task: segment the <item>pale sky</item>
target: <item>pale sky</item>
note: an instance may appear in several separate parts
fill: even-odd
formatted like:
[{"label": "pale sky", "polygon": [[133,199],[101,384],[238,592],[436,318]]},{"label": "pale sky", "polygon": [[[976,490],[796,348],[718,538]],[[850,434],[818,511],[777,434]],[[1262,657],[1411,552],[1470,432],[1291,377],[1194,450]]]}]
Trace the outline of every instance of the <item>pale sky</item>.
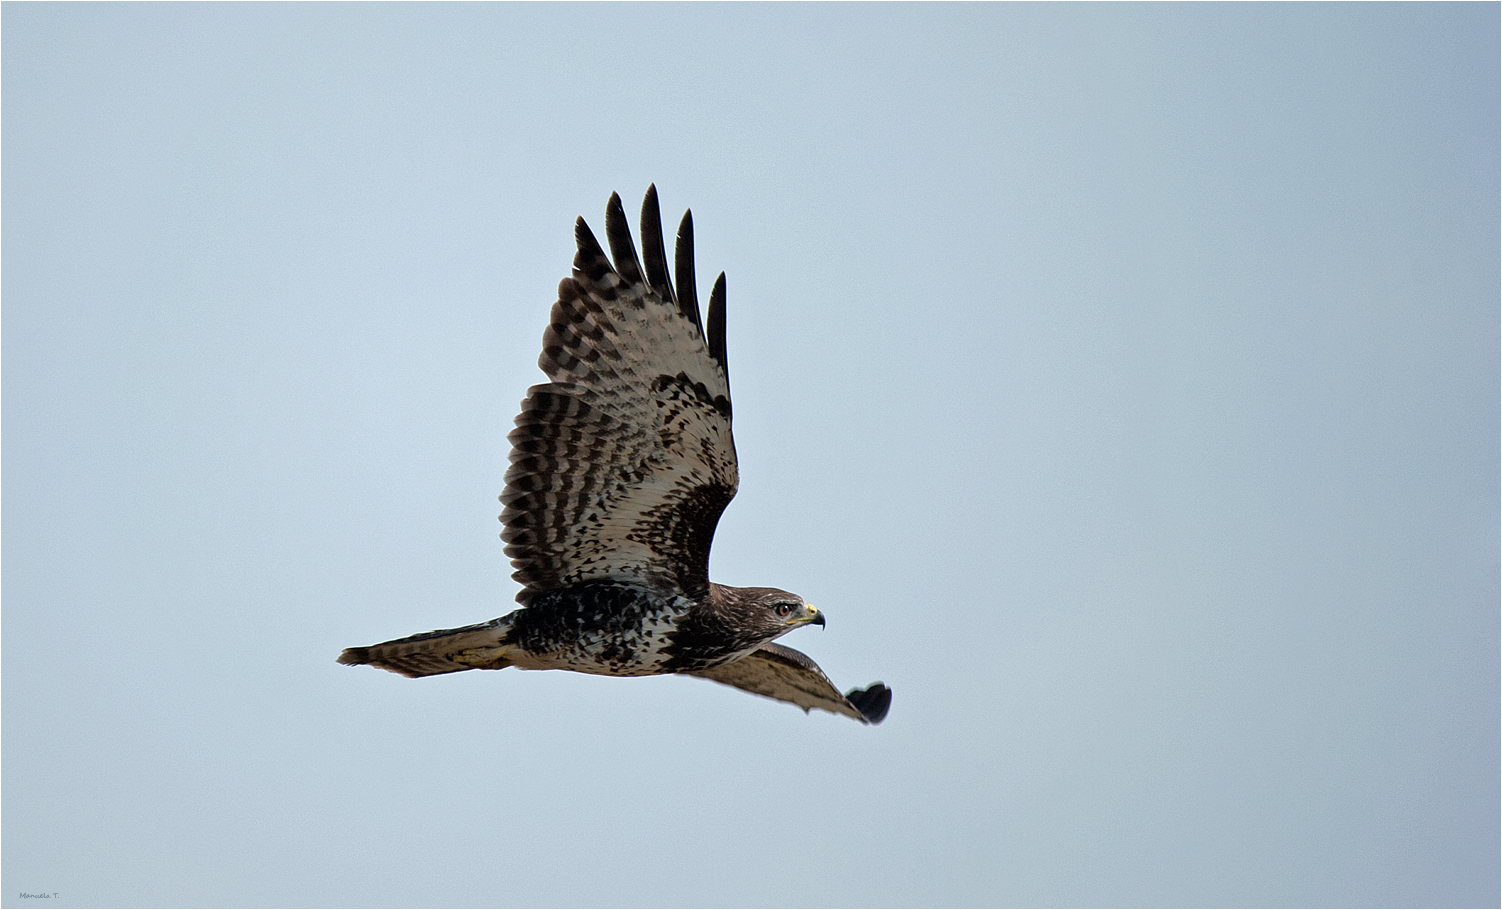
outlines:
[{"label": "pale sky", "polygon": [[[276,906],[1489,905],[1499,904],[1499,7],[1495,5],[123,5],[5,3],[0,48],[3,89],[3,906]],[[618,679],[509,670],[414,680],[334,663],[341,648],[498,617],[515,606],[497,518],[511,420],[529,383],[579,214],[599,230],[611,190],[634,212],[655,181],[669,222],[694,209],[701,291],[724,269],[741,488],[719,528],[710,572],[722,584],[782,586],[819,605],[829,626],[788,636],[846,689],[882,679],[895,691],[890,718],[874,729],[687,678]]]}]

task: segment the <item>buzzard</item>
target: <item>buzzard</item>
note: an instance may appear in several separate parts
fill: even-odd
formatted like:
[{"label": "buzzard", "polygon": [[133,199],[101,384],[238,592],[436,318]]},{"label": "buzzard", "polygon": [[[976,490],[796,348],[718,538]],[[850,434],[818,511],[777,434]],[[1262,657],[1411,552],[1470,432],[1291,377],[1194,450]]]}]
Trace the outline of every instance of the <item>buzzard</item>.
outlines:
[{"label": "buzzard", "polygon": [[477,669],[561,669],[612,677],[677,673],[702,677],[809,709],[817,708],[871,724],[884,720],[892,694],[881,682],[842,694],[811,659],[774,641],[799,626],[825,624],[824,615],[801,597],[772,587],[736,588],[709,582],[709,552],[717,522],[739,487],[725,344],[725,275],[717,277],[702,320],[697,300],[691,212],[681,220],[670,278],[655,186],[647,190],[641,216],[642,256],[639,260],[618,194],[611,194],[604,223],[612,264],[581,216],[575,224],[577,248],[572,275],[561,281],[538,364],[551,381],[529,388],[509,439],[512,446],[500,519],[521,607],[497,620],[343,650],[339,663],[374,666],[414,678]]}]

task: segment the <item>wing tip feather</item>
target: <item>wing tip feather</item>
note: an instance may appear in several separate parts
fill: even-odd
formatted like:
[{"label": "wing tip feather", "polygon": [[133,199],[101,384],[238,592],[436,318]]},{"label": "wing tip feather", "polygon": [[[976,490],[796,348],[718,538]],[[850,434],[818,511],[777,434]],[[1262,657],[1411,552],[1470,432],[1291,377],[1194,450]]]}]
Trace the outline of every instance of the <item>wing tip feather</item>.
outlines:
[{"label": "wing tip feather", "polygon": [[708,346],[710,354],[719,364],[728,379],[728,368],[726,344],[726,277],[723,270],[718,276],[713,286],[709,301],[707,318]]},{"label": "wing tip feather", "polygon": [[863,689],[852,689],[845,697],[861,715],[864,722],[873,725],[880,724],[886,717],[890,708],[892,696],[892,690],[881,682],[876,682]]},{"label": "wing tip feather", "polygon": [[643,283],[642,272],[621,199],[618,193],[612,192],[606,211],[606,233],[616,271],[628,285]]},{"label": "wing tip feather", "polygon": [[640,224],[642,247],[642,260],[648,285],[666,301],[677,307],[678,303],[667,265],[658,198],[655,183],[649,185],[642,206]]},{"label": "wing tip feather", "polygon": [[675,241],[674,263],[679,309],[683,316],[691,321],[703,336],[703,324],[698,304],[694,257],[693,219],[691,209],[685,211],[679,226]]}]

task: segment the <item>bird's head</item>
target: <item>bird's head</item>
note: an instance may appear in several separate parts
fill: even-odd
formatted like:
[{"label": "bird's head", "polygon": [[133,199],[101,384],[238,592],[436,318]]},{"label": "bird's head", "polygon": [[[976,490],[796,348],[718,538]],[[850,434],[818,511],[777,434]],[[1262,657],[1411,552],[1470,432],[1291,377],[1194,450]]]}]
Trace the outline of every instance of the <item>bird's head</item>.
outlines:
[{"label": "bird's head", "polygon": [[824,627],[825,621],[823,613],[797,595],[776,588],[731,588],[717,586],[726,596],[727,604],[738,616],[739,624],[744,628],[755,631],[764,640],[769,641],[801,626],[815,624]]}]

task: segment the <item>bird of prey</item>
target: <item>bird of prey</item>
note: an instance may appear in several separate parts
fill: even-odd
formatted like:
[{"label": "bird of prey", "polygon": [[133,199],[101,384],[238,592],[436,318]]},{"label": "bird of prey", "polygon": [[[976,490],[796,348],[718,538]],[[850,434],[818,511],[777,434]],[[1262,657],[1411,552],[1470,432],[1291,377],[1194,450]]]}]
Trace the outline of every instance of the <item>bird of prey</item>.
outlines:
[{"label": "bird of prey", "polygon": [[825,615],[796,594],[768,587],[737,588],[712,583],[708,576],[709,551],[717,522],[739,487],[725,343],[725,275],[718,275],[702,320],[695,283],[692,213],[681,220],[670,278],[655,187],[648,188],[641,215],[642,257],[638,258],[619,196],[612,193],[605,216],[609,259],[581,216],[574,225],[577,247],[572,274],[561,281],[538,364],[550,381],[529,388],[515,422],[500,518],[522,608],[488,622],[344,650],[339,663],[375,666],[413,678],[477,669],[558,669],[610,676],[696,675],[811,710],[816,708],[872,724],[883,721],[892,692],[880,682],[842,694],[812,660],[774,640],[802,625],[825,625]]}]

